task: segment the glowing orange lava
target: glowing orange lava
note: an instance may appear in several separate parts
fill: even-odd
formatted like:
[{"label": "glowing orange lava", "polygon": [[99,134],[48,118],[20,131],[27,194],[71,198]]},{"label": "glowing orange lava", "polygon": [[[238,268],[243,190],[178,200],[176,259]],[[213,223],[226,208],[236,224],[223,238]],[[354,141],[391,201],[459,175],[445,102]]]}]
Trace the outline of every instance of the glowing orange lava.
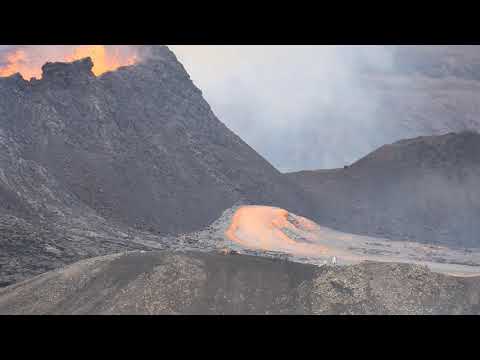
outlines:
[{"label": "glowing orange lava", "polygon": [[98,76],[108,71],[114,70],[122,66],[131,65],[135,64],[137,61],[136,55],[132,55],[125,57],[123,57],[118,49],[114,48],[108,52],[104,45],[83,45],[76,48],[71,55],[66,56],[64,60],[69,62],[90,56],[94,64],[92,71]]},{"label": "glowing orange lava", "polygon": [[0,67],[0,77],[8,76],[12,75],[16,73],[21,73],[23,77],[29,79],[32,77],[37,77],[41,71],[32,67],[29,63],[27,54],[24,50],[18,49],[6,55],[4,62],[7,63],[2,67]]},{"label": "glowing orange lava", "polygon": [[[284,232],[285,228],[306,239],[312,238],[309,232],[316,228],[316,224],[304,218],[289,213],[285,209],[263,206],[243,206],[237,210],[233,217],[230,225],[225,234],[230,240],[246,247],[270,251],[278,251],[308,256],[313,255],[317,256],[327,254],[328,248],[322,245],[294,240]],[[289,220],[289,214],[294,219],[295,225]]]},{"label": "glowing orange lava", "polygon": [[[336,259],[335,263],[339,265],[357,264],[366,261],[421,264],[429,267],[432,271],[460,277],[479,276],[480,266],[459,265],[459,259],[465,259],[464,252],[442,247],[411,242],[395,241],[340,232],[318,224],[308,219],[298,216],[283,209],[265,206],[241,206],[233,215],[229,226],[225,233],[225,237],[245,248],[286,253],[291,255],[309,258],[319,264],[333,264],[333,259]],[[435,249],[440,251],[443,257],[450,259],[451,263],[439,262],[432,261],[432,253]]]},{"label": "glowing orange lava", "polygon": [[[47,55],[43,54],[45,58],[40,59],[38,53],[32,51],[27,48],[17,49],[7,54],[1,62],[3,64],[0,68],[0,77],[9,76],[19,72],[25,79],[41,77],[41,66],[44,62],[51,61],[70,62],[87,57],[91,58],[94,64],[92,71],[97,76],[109,71],[114,70],[122,66],[132,65],[138,62],[138,57],[133,51],[121,51],[120,47],[99,45],[80,45],[62,53],[51,51],[47,51]],[[42,61],[41,65],[38,62]]]}]

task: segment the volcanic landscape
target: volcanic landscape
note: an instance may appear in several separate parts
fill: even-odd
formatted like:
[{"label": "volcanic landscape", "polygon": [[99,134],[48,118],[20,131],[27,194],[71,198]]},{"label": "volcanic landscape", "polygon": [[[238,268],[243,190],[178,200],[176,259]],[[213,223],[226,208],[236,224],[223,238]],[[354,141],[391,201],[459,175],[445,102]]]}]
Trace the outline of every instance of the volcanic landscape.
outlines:
[{"label": "volcanic landscape", "polygon": [[26,66],[22,50],[10,54],[7,65],[0,69],[0,272],[0,314],[93,314],[164,314],[205,313],[238,314],[480,314],[480,136],[476,129],[415,137],[384,145],[354,163],[338,169],[281,173],[219,120],[172,51],[167,46],[138,46],[112,55],[102,46],[81,46],[61,62],[48,62],[39,69]]}]

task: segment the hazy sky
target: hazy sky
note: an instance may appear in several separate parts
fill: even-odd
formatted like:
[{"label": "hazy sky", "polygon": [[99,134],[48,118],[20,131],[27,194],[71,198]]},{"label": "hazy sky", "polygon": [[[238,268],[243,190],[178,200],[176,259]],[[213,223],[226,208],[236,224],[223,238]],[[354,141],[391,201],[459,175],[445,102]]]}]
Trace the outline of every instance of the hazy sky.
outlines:
[{"label": "hazy sky", "polygon": [[170,46],[190,74],[193,80],[203,91],[205,96],[220,119],[248,143],[282,171],[339,167],[353,162],[383,143],[372,141],[378,120],[375,115],[377,102],[376,95],[368,91],[362,74],[365,67],[376,70],[389,70],[392,66],[391,48],[380,46],[294,46]]},{"label": "hazy sky", "polygon": [[[375,113],[377,102],[375,94],[368,91],[362,74],[365,68],[387,70],[393,66],[389,47],[369,46],[203,46],[171,45],[172,49],[190,74],[192,79],[201,90],[217,116],[230,128],[281,171],[338,167],[356,160],[383,143],[374,141],[377,124]],[[34,61],[40,67],[48,59],[53,50],[55,57],[72,50],[70,46],[42,47],[31,47],[30,61]],[[1,56],[11,50],[11,46],[0,46],[0,67],[6,58]]]}]

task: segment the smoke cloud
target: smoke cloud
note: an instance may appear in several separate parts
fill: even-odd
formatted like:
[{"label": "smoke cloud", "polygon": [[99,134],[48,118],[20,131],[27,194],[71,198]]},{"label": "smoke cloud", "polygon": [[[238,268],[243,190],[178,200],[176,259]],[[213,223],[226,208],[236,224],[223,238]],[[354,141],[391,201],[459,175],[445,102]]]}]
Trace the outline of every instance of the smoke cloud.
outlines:
[{"label": "smoke cloud", "polygon": [[367,73],[371,71],[378,72],[390,71],[393,67],[392,49],[384,46],[170,46],[187,69],[193,80],[203,91],[205,96],[220,119],[281,171],[338,167],[351,163],[382,144],[385,139],[379,135],[377,129],[381,120],[376,115],[378,100],[376,92],[369,90]]}]

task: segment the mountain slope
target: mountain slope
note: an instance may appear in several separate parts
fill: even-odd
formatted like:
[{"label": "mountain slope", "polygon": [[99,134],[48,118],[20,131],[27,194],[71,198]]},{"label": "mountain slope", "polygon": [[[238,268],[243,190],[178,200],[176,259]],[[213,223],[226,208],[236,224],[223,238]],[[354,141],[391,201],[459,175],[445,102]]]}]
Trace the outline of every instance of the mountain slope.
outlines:
[{"label": "mountain slope", "polygon": [[133,231],[143,232],[143,237],[180,233],[201,229],[219,216],[223,210],[241,201],[275,204],[303,213],[308,210],[308,200],[300,188],[293,186],[274,168],[217,119],[183,67],[165,46],[142,47],[144,55],[139,63],[96,77],[92,72],[92,61],[88,58],[69,63],[48,63],[43,66],[43,74],[40,80],[25,81],[19,74],[0,79],[0,263],[3,282],[8,282],[83,258],[140,247],[131,241]]},{"label": "mountain slope", "polygon": [[407,240],[463,247],[480,247],[478,235],[480,231],[480,193],[478,186],[480,179],[480,134],[472,132],[425,137],[399,141],[393,144],[384,146],[348,167],[341,169],[299,172],[285,175],[291,180],[298,183],[307,191],[316,202],[315,219],[321,224],[348,232],[391,238],[397,240]]},{"label": "mountain slope", "polygon": [[197,229],[218,217],[220,212],[241,198],[269,203],[278,201],[296,207],[299,198],[286,189],[286,182],[276,170],[218,120],[181,65],[166,47],[156,47],[153,55],[137,65],[123,68],[97,78],[92,74],[92,62],[87,58],[70,64],[55,63],[44,65],[42,80],[29,83],[20,81],[5,87],[2,92],[2,127],[7,127],[19,148],[22,157],[41,165],[65,188],[104,217],[142,228],[150,228],[162,233],[176,232]]}]

